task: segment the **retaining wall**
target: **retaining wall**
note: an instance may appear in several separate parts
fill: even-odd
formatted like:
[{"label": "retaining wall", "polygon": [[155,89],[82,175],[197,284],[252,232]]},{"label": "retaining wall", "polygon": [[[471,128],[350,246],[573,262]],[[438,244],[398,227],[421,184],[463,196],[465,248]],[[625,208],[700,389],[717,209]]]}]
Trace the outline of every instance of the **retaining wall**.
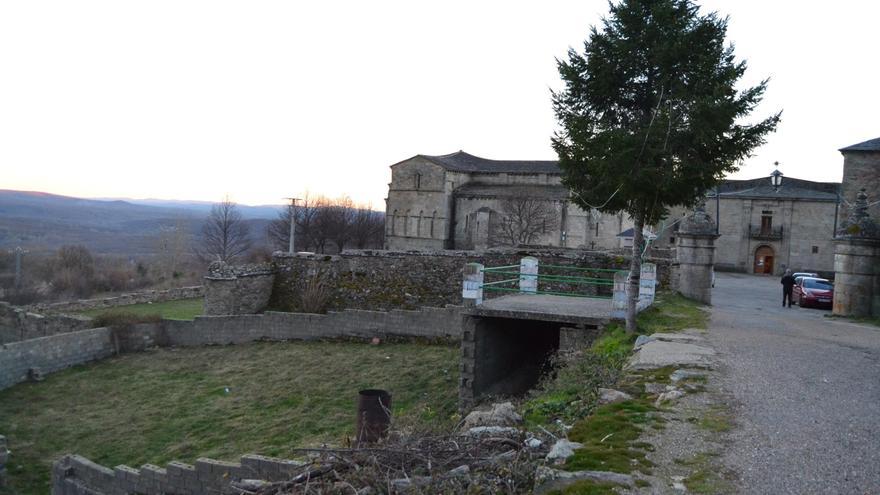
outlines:
[{"label": "retaining wall", "polygon": [[[489,267],[496,266],[519,265],[521,257],[530,256],[538,258],[540,265],[553,265],[618,269],[628,269],[629,261],[625,256],[604,252],[557,249],[535,250],[492,250],[484,252],[465,251],[409,252],[385,251],[345,251],[340,255],[311,255],[275,253],[273,260],[275,276],[269,308],[287,311],[299,311],[301,307],[301,296],[306,283],[317,274],[321,274],[330,293],[329,309],[411,309],[421,306],[442,306],[448,304],[462,305],[461,292],[462,269],[467,263],[474,262]],[[667,287],[671,259],[650,260],[656,263],[659,285]]]},{"label": "retaining wall", "polygon": [[16,307],[4,302],[0,302],[0,344],[15,342],[91,328],[91,318],[76,315],[48,314],[44,315],[31,312],[24,308]]},{"label": "retaining wall", "polygon": [[191,286],[189,287],[174,288],[162,290],[150,290],[124,294],[111,297],[62,302],[46,304],[37,304],[29,306],[29,310],[37,312],[63,312],[80,311],[154,302],[160,302],[201,297],[205,294],[202,286]]},{"label": "retaining wall", "polygon": [[148,464],[136,469],[123,465],[112,468],[104,467],[78,455],[67,455],[52,464],[52,495],[126,495],[134,493],[145,495],[160,495],[233,494],[248,493],[233,487],[242,480],[261,480],[266,482],[285,481],[297,474],[302,462],[254,455],[241,456],[239,463],[227,462],[201,458],[192,465],[179,462],[170,462],[165,468]]}]

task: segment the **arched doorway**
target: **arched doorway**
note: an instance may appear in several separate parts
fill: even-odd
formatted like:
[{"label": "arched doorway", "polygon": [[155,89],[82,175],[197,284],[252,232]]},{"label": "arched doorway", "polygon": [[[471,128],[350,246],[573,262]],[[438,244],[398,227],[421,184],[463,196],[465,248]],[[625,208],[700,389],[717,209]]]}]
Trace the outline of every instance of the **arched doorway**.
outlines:
[{"label": "arched doorway", "polygon": [[775,253],[771,246],[761,246],[755,251],[754,262],[754,273],[759,274],[773,274]]}]

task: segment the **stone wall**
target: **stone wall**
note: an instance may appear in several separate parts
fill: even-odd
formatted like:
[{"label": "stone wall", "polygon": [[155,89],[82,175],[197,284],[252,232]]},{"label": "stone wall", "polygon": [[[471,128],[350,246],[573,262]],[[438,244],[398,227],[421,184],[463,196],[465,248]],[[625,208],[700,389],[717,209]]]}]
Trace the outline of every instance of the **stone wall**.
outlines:
[{"label": "stone wall", "polygon": [[54,313],[65,312],[73,312],[145,303],[197,298],[203,296],[203,286],[191,286],[189,287],[174,288],[163,290],[150,290],[110,297],[45,304],[30,305],[29,309],[36,312],[50,312]]},{"label": "stone wall", "polygon": [[274,271],[272,265],[252,265],[230,266],[223,263],[215,263],[210,266],[208,274],[205,278],[205,301],[203,315],[220,315],[251,314],[260,312],[267,308],[272,291],[274,279]]},{"label": "stone wall", "polygon": [[[285,481],[295,475],[302,462],[254,455],[242,456],[237,463],[200,458],[192,465],[179,462],[172,462],[163,467],[148,464],[136,469],[123,465],[112,468],[104,467],[78,455],[67,455],[52,464],[52,495],[125,495],[133,493],[148,495],[173,494],[178,495],[252,493],[238,489],[242,480],[256,480],[267,482]],[[257,482],[251,481],[251,487]]]},{"label": "stone wall", "polygon": [[[299,311],[301,307],[301,294],[309,278],[319,275],[324,278],[329,292],[329,309],[370,309],[374,310],[411,309],[421,306],[443,306],[447,304],[461,305],[462,270],[467,263],[474,262],[489,266],[519,265],[521,257],[533,256],[538,258],[540,264],[580,267],[628,269],[629,263],[627,257],[603,252],[558,249],[554,250],[492,250],[478,253],[471,251],[408,252],[386,251],[345,251],[340,255],[292,255],[277,252],[274,258],[275,282],[269,308],[287,311]],[[658,279],[661,286],[668,286],[671,259],[652,260],[658,267]]]},{"label": "stone wall", "polygon": [[90,328],[91,324],[91,318],[75,315],[51,314],[44,315],[31,312],[24,308],[16,307],[4,302],[0,302],[0,344],[10,343]]},{"label": "stone wall", "polygon": [[107,328],[97,328],[61,334],[8,344],[0,345],[0,390],[30,379],[37,379],[46,374],[58,371],[75,365],[108,357],[114,353],[114,348],[111,330]]},{"label": "stone wall", "polygon": [[423,308],[419,310],[397,310],[389,312],[350,310],[322,315],[299,313],[282,313],[270,312],[260,315],[198,316],[194,321],[178,320],[164,320],[159,323],[148,323],[115,328],[99,328],[66,333],[0,346],[0,390],[22,382],[76,365],[105,358],[116,353],[141,351],[152,347],[218,345],[234,344],[263,340],[310,340],[326,338],[340,338],[405,337],[458,340],[460,336],[461,307],[451,306],[443,308]]}]

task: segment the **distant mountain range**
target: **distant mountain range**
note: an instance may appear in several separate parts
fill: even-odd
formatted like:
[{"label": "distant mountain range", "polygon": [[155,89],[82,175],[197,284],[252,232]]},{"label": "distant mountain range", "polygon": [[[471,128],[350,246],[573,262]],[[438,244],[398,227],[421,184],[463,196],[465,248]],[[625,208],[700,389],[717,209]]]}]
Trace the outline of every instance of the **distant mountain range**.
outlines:
[{"label": "distant mountain range", "polygon": [[[82,244],[97,253],[135,255],[156,253],[163,234],[170,229],[179,228],[189,237],[195,236],[209,213],[212,203],[196,201],[166,200],[86,199],[29,191],[0,190],[0,249],[10,249],[19,246],[32,251],[53,251],[65,244]],[[256,206],[239,205],[240,212],[250,226],[254,242],[265,242],[267,225],[283,206],[270,205]]]}]

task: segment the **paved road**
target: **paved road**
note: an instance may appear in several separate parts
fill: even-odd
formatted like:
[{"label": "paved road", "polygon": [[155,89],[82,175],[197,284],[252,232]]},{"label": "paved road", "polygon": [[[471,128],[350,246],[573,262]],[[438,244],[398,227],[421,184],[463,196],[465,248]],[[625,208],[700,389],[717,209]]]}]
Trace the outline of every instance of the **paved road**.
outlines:
[{"label": "paved road", "polygon": [[733,443],[723,462],[741,475],[740,493],[793,494],[880,494],[880,328],[826,318],[827,311],[781,307],[781,286],[778,279],[738,274],[718,274],[713,299],[711,338],[720,354],[724,389],[732,395],[739,423],[732,435]]}]

